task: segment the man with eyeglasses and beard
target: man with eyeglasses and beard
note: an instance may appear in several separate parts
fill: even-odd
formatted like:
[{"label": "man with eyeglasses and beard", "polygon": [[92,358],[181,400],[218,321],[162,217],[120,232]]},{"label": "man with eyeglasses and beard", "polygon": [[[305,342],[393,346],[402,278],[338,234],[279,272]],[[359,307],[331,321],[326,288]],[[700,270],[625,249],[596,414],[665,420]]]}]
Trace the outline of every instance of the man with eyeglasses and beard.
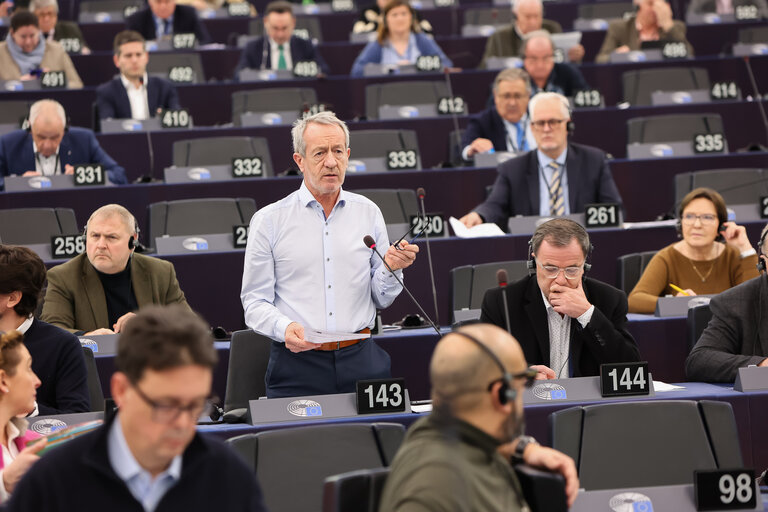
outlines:
[{"label": "man with eyeglasses and beard", "polygon": [[621,205],[622,201],[610,171],[605,153],[599,149],[569,142],[568,137],[572,130],[569,102],[561,93],[542,92],[533,96],[528,104],[531,130],[536,143],[537,149],[508,160],[498,167],[498,175],[488,199],[459,220],[468,228],[485,222],[497,224],[503,230],[507,229],[508,218],[516,215],[531,216],[559,216],[583,212],[587,204],[602,203],[616,203]]},{"label": "man with eyeglasses and beard", "polygon": [[566,480],[565,490],[569,506],[573,504],[579,489],[579,481],[573,460],[562,453],[539,445],[533,438],[521,435],[524,430],[522,389],[531,385],[537,372],[528,368],[520,346],[512,336],[495,326],[479,324],[464,327],[443,337],[435,348],[430,365],[433,409],[430,415],[417,421],[410,429],[391,466],[380,504],[379,512],[448,510],[459,512],[482,510],[519,512],[528,510],[512,465],[521,462],[562,474]]},{"label": "man with eyeglasses and beard", "polygon": [[[589,269],[587,260],[592,248],[588,234],[582,226],[570,219],[560,218],[543,223],[535,231],[529,243],[529,263],[535,273],[503,288],[495,288],[486,292],[482,303],[481,321],[495,324],[506,329],[508,317],[510,333],[520,341],[526,359],[539,373],[537,378],[548,379],[599,375],[600,364],[639,361],[640,355],[634,339],[626,329],[627,299],[623,292],[607,284],[585,277],[585,271]],[[507,294],[508,316],[504,311],[504,298],[502,294]]]},{"label": "man with eyeglasses and beard", "polygon": [[197,420],[207,406],[217,357],[208,326],[197,315],[180,305],[146,307],[128,321],[119,339],[116,363],[117,371],[111,378],[111,393],[119,409],[114,418],[93,432],[81,436],[45,455],[17,486],[9,506],[10,511],[134,510],[157,511],[200,510],[265,511],[261,491],[253,472],[235,453],[221,443],[195,433]]}]

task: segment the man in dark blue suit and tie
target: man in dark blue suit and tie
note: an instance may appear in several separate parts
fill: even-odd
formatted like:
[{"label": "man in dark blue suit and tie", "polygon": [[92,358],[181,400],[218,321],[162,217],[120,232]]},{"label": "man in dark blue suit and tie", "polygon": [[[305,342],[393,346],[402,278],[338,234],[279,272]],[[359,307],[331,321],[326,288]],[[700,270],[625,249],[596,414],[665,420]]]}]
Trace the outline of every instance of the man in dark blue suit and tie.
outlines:
[{"label": "man in dark blue suit and tie", "polygon": [[139,11],[130,16],[126,21],[126,28],[139,32],[146,40],[156,40],[168,38],[174,34],[194,33],[198,43],[207,44],[212,41],[205,27],[201,22],[194,7],[182,5],[176,5],[176,0],[148,0],[148,8]]},{"label": "man in dark blue suit and tie", "polygon": [[311,41],[303,39],[293,35],[296,22],[291,3],[284,0],[276,0],[267,5],[264,16],[264,27],[265,35],[247,44],[242,53],[235,72],[236,80],[241,69],[269,69],[278,70],[282,69],[291,70],[297,62],[306,61],[315,61],[323,74],[328,74],[329,70],[327,65],[315,48]]},{"label": "man in dark blue suit and tie", "polygon": [[152,117],[162,109],[180,109],[177,91],[171,83],[159,77],[148,77],[146,71],[149,55],[145,48],[145,39],[136,31],[122,31],[114,38],[114,63],[120,70],[120,76],[98,87],[96,92],[99,117],[103,119],[135,119],[142,120]]},{"label": "man in dark blue suit and tie", "polygon": [[0,190],[4,189],[4,177],[11,175],[35,176],[34,175],[74,174],[74,165],[100,163],[106,171],[109,181],[115,184],[123,184],[127,183],[124,169],[120,166],[100,147],[96,138],[92,131],[84,128],[67,127],[65,110],[62,105],[53,100],[39,100],[31,106],[29,118],[30,126],[29,130],[17,130],[0,137]]}]

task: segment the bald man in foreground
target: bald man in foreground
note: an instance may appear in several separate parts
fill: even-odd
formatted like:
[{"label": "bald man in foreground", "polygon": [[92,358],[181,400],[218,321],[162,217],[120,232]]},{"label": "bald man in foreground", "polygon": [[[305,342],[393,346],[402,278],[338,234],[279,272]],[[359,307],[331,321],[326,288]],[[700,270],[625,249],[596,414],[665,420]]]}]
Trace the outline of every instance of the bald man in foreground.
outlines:
[{"label": "bald man in foreground", "polygon": [[379,512],[464,511],[520,511],[529,510],[512,466],[520,462],[563,474],[566,480],[566,493],[570,507],[578,494],[579,481],[573,460],[560,452],[541,446],[531,437],[521,435],[524,429],[522,394],[524,387],[531,385],[537,372],[528,368],[521,349],[516,340],[504,330],[490,324],[477,324],[464,327],[443,337],[437,345],[430,364],[433,410],[429,416],[419,420],[409,429],[404,442],[393,462],[382,496]]}]

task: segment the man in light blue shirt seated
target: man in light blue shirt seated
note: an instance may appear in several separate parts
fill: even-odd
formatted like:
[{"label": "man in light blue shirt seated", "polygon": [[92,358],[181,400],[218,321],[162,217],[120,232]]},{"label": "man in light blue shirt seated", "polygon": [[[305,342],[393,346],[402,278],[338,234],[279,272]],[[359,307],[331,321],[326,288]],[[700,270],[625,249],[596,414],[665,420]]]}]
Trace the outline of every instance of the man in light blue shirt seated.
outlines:
[{"label": "man in light blue shirt seated", "polygon": [[252,218],[246,251],[241,296],[247,326],[273,339],[266,379],[268,397],[279,397],[353,392],[357,380],[390,377],[390,356],[369,338],[317,344],[307,340],[312,330],[340,333],[369,333],[375,321],[376,310],[389,306],[401,291],[401,286],[379,258],[362,241],[366,235],[372,236],[390,268],[399,275],[415,261],[418,246],[405,242],[390,247],[383,217],[378,207],[367,198],[342,190],[350,153],[348,128],[332,112],[322,112],[295,122],[292,132],[295,160],[304,177],[299,190],[257,212]]},{"label": "man in light blue shirt seated", "polygon": [[265,511],[260,487],[252,470],[231,450],[219,442],[196,434],[196,422],[207,406],[217,356],[208,326],[196,314],[178,305],[146,307],[127,322],[118,342],[117,369],[111,380],[111,393],[119,409],[115,417],[100,428],[69,441],[42,458],[17,486],[9,506],[10,511],[139,510],[150,512],[189,510]]}]

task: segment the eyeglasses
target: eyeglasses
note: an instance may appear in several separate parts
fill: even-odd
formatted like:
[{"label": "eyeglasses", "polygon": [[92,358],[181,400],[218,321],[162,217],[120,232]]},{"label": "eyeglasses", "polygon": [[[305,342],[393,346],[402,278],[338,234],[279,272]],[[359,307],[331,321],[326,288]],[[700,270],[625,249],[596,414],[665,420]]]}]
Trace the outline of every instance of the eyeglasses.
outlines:
[{"label": "eyeglasses", "polygon": [[[524,388],[531,388],[535,381],[538,371],[532,368],[528,368],[522,372],[511,374],[511,378],[512,380],[521,378],[525,378]],[[492,388],[496,383],[504,381],[504,377],[500,377],[490,382],[487,387],[487,391],[491,391]]]},{"label": "eyeglasses", "polygon": [[691,225],[696,223],[698,219],[702,225],[710,224],[714,224],[717,220],[717,216],[713,214],[701,214],[699,215],[691,213],[685,213],[682,218],[683,223]]},{"label": "eyeglasses", "polygon": [[563,123],[567,121],[564,119],[550,119],[546,120],[533,121],[530,123],[532,127],[538,129],[542,129],[546,126],[553,129],[559,127]]},{"label": "eyeglasses", "polygon": [[583,265],[577,266],[571,266],[563,268],[550,265],[541,265],[537,260],[537,264],[544,272],[545,277],[552,279],[556,279],[560,273],[562,271],[567,279],[572,280],[579,278],[583,268]]},{"label": "eyeglasses", "polygon": [[212,397],[196,400],[186,406],[181,406],[170,401],[166,402],[154,400],[145,395],[137,385],[133,384],[131,385],[144,402],[152,408],[152,420],[157,423],[165,424],[169,424],[173,422],[184,412],[188,413],[196,422],[204,410],[208,408],[214,398]]}]

